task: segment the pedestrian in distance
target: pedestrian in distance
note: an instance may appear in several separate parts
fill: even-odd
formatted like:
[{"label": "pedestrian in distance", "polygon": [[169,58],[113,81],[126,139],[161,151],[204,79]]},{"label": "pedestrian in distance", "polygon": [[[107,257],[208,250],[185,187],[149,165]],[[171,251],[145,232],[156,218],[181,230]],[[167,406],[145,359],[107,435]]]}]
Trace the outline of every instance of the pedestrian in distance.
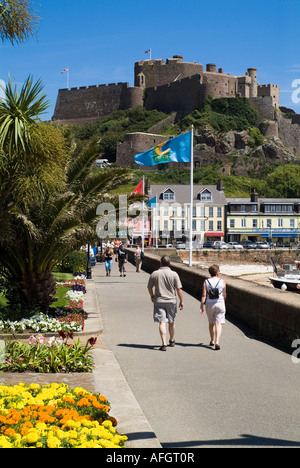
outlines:
[{"label": "pedestrian in distance", "polygon": [[210,346],[215,346],[215,350],[220,350],[220,340],[222,332],[222,327],[225,322],[225,317],[226,309],[225,305],[226,295],[226,285],[223,279],[219,278],[220,270],[219,265],[213,265],[209,267],[209,271],[211,278],[204,281],[200,309],[201,314],[203,314],[205,305],[206,312],[209,324],[210,342]]},{"label": "pedestrian in distance", "polygon": [[126,273],[125,265],[127,261],[127,254],[124,248],[124,246],[125,245],[121,244],[118,251],[117,256],[119,267],[120,277],[124,277],[126,276],[125,272]]},{"label": "pedestrian in distance", "polygon": [[113,252],[111,248],[112,247],[107,246],[104,254],[105,260],[105,264],[106,276],[110,276],[111,274],[112,265],[113,259]]},{"label": "pedestrian in distance", "polygon": [[141,248],[137,245],[136,250],[134,254],[135,263],[136,265],[136,272],[140,272],[142,261],[142,252]]},{"label": "pedestrian in distance", "polygon": [[159,323],[159,331],[162,343],[160,350],[165,352],[167,349],[167,324],[168,322],[169,338],[169,347],[175,347],[175,321],[177,310],[177,294],[179,299],[179,309],[183,310],[183,300],[182,285],[179,277],[177,273],[171,270],[170,265],[170,258],[167,256],[162,256],[160,262],[160,268],[151,274],[148,283],[148,290],[151,300],[154,304],[153,317],[155,323]]}]

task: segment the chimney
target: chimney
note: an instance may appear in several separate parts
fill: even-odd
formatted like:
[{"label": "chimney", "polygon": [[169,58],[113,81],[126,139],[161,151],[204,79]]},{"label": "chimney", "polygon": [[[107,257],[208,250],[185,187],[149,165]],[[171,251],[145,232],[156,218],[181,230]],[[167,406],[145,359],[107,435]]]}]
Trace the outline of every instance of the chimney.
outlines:
[{"label": "chimney", "polygon": [[257,202],[258,200],[258,195],[255,189],[252,189],[250,195],[250,201],[253,202]]},{"label": "chimney", "polygon": [[219,179],[216,186],[217,190],[221,192],[221,191],[225,191],[224,190],[223,180],[221,179]]},{"label": "chimney", "polygon": [[150,180],[148,177],[145,182],[145,186],[144,191],[145,189],[145,194],[148,195],[150,191],[151,186],[150,181]]}]

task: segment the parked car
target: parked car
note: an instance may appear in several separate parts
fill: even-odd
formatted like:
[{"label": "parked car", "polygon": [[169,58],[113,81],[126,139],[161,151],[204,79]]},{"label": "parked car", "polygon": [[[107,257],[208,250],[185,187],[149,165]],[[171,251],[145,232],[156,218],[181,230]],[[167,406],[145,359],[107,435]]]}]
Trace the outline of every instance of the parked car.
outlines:
[{"label": "parked car", "polygon": [[269,244],[268,244],[265,242],[256,242],[257,249],[268,249],[270,248]]},{"label": "parked car", "polygon": [[247,241],[243,241],[242,244],[244,248],[249,249],[256,249],[256,243],[253,242],[249,240],[245,240]]},{"label": "parked car", "polygon": [[230,248],[238,250],[241,250],[245,248],[240,244],[236,242],[230,242],[228,243],[229,247]]},{"label": "parked car", "polygon": [[203,246],[204,250],[206,248],[212,248],[213,246],[213,241],[207,241],[205,242],[204,242]]},{"label": "parked car", "polygon": [[227,249],[229,248],[228,244],[222,241],[215,241],[213,244],[213,248],[216,249]]},{"label": "parked car", "polygon": [[176,242],[178,243],[174,243],[176,244],[174,245],[176,249],[184,249],[186,248],[186,244],[182,242]]}]

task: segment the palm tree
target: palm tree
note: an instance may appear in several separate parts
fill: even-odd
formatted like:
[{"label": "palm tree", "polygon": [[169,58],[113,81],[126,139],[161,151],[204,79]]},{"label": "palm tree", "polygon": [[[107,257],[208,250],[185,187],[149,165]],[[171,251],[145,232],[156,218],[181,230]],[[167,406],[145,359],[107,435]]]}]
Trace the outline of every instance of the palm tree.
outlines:
[{"label": "palm tree", "polygon": [[36,195],[36,189],[42,191],[53,185],[57,178],[57,171],[62,171],[67,156],[65,139],[59,129],[45,123],[36,124],[41,121],[39,117],[49,105],[43,92],[43,86],[40,80],[33,84],[33,78],[29,75],[19,94],[17,86],[13,86],[10,77],[5,90],[5,97],[0,102],[0,237],[5,234],[7,226],[7,214],[21,201]]},{"label": "palm tree", "polygon": [[4,40],[9,40],[12,44],[24,42],[27,39],[33,34],[37,28],[39,22],[39,18],[36,13],[32,8],[33,2],[26,0],[2,0],[0,4],[0,37]]},{"label": "palm tree", "polygon": [[99,203],[110,200],[109,192],[113,189],[130,180],[132,174],[128,169],[116,168],[94,171],[94,162],[98,153],[96,144],[92,143],[85,151],[69,161],[66,167],[66,180],[64,190],[47,193],[39,200],[34,200],[28,204],[19,203],[15,213],[10,213],[10,238],[0,242],[0,257],[3,268],[3,274],[18,284],[24,301],[29,306],[47,310],[55,293],[55,282],[52,276],[52,271],[55,265],[63,259],[65,255],[85,244],[95,235],[97,218],[96,210]]},{"label": "palm tree", "polygon": [[16,84],[13,88],[10,76],[8,83],[5,89],[5,98],[0,101],[0,149],[7,152],[11,158],[19,151],[20,147],[26,153],[30,152],[30,143],[31,139],[30,130],[30,126],[41,120],[39,116],[46,111],[49,106],[49,101],[46,100],[46,96],[43,92],[43,86],[40,80],[33,84],[33,78],[29,74],[19,94]]}]

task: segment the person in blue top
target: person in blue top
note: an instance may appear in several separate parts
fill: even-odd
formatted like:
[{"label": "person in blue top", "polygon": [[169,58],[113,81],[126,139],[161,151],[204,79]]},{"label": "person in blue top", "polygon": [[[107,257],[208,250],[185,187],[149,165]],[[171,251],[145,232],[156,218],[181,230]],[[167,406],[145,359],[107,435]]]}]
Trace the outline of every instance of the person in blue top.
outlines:
[{"label": "person in blue top", "polygon": [[210,346],[215,346],[215,350],[220,350],[220,340],[222,332],[222,326],[225,322],[225,317],[226,309],[225,305],[226,295],[226,285],[223,279],[219,278],[220,270],[218,265],[213,265],[209,267],[209,271],[211,278],[204,281],[203,290],[201,301],[200,310],[201,314],[203,314],[205,305],[207,315],[209,323],[209,331],[211,339]]}]

